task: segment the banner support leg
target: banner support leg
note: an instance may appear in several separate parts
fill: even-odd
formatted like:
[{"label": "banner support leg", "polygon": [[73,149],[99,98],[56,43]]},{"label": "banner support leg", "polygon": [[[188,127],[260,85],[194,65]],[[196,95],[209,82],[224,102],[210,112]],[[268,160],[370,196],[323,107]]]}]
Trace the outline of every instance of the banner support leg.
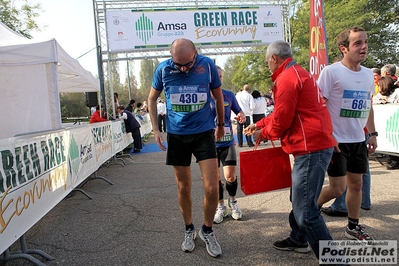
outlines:
[{"label": "banner support leg", "polygon": [[24,259],[29,261],[38,266],[45,266],[47,265],[43,263],[31,255],[29,254],[35,254],[40,256],[47,260],[54,260],[55,258],[53,257],[41,250],[35,249],[28,249],[26,243],[25,234],[20,237],[21,252],[19,253],[10,253],[9,249],[6,250],[2,255],[2,257],[0,257],[0,261],[4,261],[6,262],[10,260],[20,259]]}]

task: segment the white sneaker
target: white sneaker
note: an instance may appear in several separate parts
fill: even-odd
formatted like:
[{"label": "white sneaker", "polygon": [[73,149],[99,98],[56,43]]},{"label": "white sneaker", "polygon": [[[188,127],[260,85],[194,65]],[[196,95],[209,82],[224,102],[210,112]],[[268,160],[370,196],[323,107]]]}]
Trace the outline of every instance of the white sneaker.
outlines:
[{"label": "white sneaker", "polygon": [[222,250],[220,246],[215,237],[214,232],[206,233],[201,230],[203,229],[199,229],[199,235],[202,240],[206,243],[206,248],[209,255],[213,257],[217,257],[221,255],[222,254]]},{"label": "white sneaker", "polygon": [[196,232],[194,229],[190,229],[185,231],[185,237],[183,242],[181,246],[181,249],[185,252],[189,252],[193,251],[195,247],[195,243],[194,241],[196,238]]},{"label": "white sneaker", "polygon": [[238,204],[236,200],[233,201],[232,202],[230,198],[228,200],[228,204],[231,209],[231,215],[233,219],[237,220],[242,218],[242,212],[240,208],[239,209]]},{"label": "white sneaker", "polygon": [[224,205],[219,204],[216,210],[215,217],[214,215],[214,220],[213,220],[215,224],[218,224],[222,222],[225,216],[226,217],[228,215],[226,206]]}]

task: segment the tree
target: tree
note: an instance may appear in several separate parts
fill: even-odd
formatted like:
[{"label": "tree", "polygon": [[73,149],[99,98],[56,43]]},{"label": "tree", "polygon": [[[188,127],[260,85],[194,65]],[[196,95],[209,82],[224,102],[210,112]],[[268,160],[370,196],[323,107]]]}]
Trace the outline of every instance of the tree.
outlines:
[{"label": "tree", "polygon": [[159,63],[160,62],[156,59],[145,59],[141,60],[140,81],[140,89],[141,93],[145,98],[145,100],[148,96],[151,88],[152,83],[152,79],[155,69]]},{"label": "tree", "polygon": [[241,61],[241,56],[232,56],[228,57],[224,65],[223,82],[222,86],[223,88],[228,89],[236,93],[237,92],[242,88],[239,84],[236,85],[233,81],[234,76],[238,71],[239,62]]},{"label": "tree", "polygon": [[0,20],[11,29],[21,34],[30,39],[33,37],[29,34],[33,30],[40,31],[39,27],[34,19],[39,16],[39,11],[41,11],[41,5],[39,4],[32,5],[26,0],[0,0]]},{"label": "tree", "polygon": [[137,97],[138,84],[137,83],[136,77],[134,73],[134,65],[132,60],[128,60],[127,63],[125,79],[125,82],[124,89],[128,90],[129,96],[128,98],[130,102],[131,99],[135,99],[135,97]]},{"label": "tree", "polygon": [[89,116],[90,118],[90,110],[86,105],[86,98],[85,93],[61,93],[60,96],[61,116],[64,117],[76,117]]},{"label": "tree", "polygon": [[271,87],[272,83],[269,77],[271,74],[266,65],[265,60],[265,47],[257,47],[249,54],[233,56],[228,58],[225,63],[224,68],[223,87],[232,90],[233,92],[237,92],[242,89],[245,84],[249,84],[253,90],[255,89],[263,93],[269,92]]},{"label": "tree", "polygon": [[[118,61],[114,60],[114,61],[111,60],[108,65],[109,67],[109,71],[107,68],[106,75],[104,78],[105,97],[110,102],[106,102],[107,112],[107,113],[112,114],[113,112],[113,103],[112,103],[114,98],[113,94],[111,92],[111,80],[112,82],[112,89],[113,93],[118,93],[119,97],[119,102],[121,105],[122,95],[122,86],[120,80],[119,68],[119,64]],[[109,59],[115,59],[117,55],[111,54]],[[117,106],[115,106],[116,110]]]},{"label": "tree", "polygon": [[[111,61],[109,65],[110,65],[110,71],[112,78],[113,91],[119,93],[121,92],[121,87],[119,69],[119,62],[117,61]],[[116,56],[114,55],[110,55],[110,58],[116,58]]]},{"label": "tree", "polygon": [[[395,63],[399,61],[399,46],[397,40],[397,30],[399,27],[399,6],[396,0],[386,0],[383,4],[379,1],[375,0],[324,0],[324,11],[326,26],[326,32],[328,44],[328,48],[329,62],[331,63],[341,55],[335,42],[337,34],[346,28],[354,26],[359,26],[364,27],[368,34],[369,42],[369,48],[367,60],[362,64],[368,67],[382,67],[382,65],[389,63]],[[291,18],[292,41],[292,45],[295,58],[300,65],[308,68],[309,40],[309,10],[310,4],[309,0],[293,0],[292,4],[297,10]]]},{"label": "tree", "polygon": [[271,74],[265,62],[265,47],[261,47],[259,48],[255,48],[253,53],[246,54],[243,56],[238,64],[238,70],[235,74],[233,78],[233,82],[238,85],[239,85],[240,89],[246,84],[249,84],[251,88],[259,91],[264,93],[268,92],[270,88],[271,82],[269,78]]}]

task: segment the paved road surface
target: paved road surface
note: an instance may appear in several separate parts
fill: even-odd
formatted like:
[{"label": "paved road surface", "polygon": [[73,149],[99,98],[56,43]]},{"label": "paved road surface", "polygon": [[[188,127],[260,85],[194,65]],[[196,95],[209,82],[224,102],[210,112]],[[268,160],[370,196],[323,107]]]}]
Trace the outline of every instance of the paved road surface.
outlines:
[{"label": "paved road surface", "polygon": [[[219,258],[212,258],[207,254],[204,243],[197,237],[195,250],[191,253],[182,253],[180,246],[183,239],[184,225],[177,204],[177,194],[172,168],[165,165],[166,152],[152,152],[154,153],[133,154],[131,158],[125,159],[127,166],[114,165],[99,168],[98,174],[105,177],[115,184],[111,185],[101,180],[90,180],[83,188],[94,200],[90,200],[81,193],[73,192],[26,233],[28,247],[40,249],[55,257],[51,262],[39,259],[49,265],[220,265],[319,265],[313,254],[303,254],[275,250],[272,246],[273,242],[287,237],[289,233],[288,214],[290,210],[289,189],[248,196],[239,191],[238,200],[243,212],[243,220],[237,221],[227,217],[224,222],[214,226],[217,238],[223,249],[223,255]],[[361,212],[361,222],[375,239],[388,240],[399,240],[399,171],[389,171],[373,159],[370,164],[372,179],[372,210]],[[193,160],[193,202],[194,224],[197,229],[202,225],[203,216],[202,207],[203,193],[202,182],[198,166]],[[325,216],[327,225],[335,239],[344,239],[345,218],[334,218]],[[15,260],[6,263],[7,266],[22,265],[34,265],[24,260]],[[18,251],[19,245],[15,244],[11,247],[13,252]],[[237,150],[249,150],[248,146]],[[147,144],[153,142],[152,136]]]}]

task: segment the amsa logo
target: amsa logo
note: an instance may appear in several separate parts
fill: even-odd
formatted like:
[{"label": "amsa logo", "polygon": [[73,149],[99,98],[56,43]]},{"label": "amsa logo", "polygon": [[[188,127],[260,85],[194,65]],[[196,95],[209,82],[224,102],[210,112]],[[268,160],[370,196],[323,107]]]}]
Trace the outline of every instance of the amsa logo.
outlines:
[{"label": "amsa logo", "polygon": [[182,30],[186,30],[187,28],[187,27],[186,23],[164,23],[160,22],[157,29],[158,31],[162,30],[163,31],[169,31]]},{"label": "amsa logo", "polygon": [[[159,22],[157,26],[154,26],[154,22],[148,17],[143,13],[141,15],[135,23],[136,36],[140,39],[146,44],[150,42],[150,41],[154,35],[154,30],[158,31],[159,32],[171,32],[178,31],[187,30],[187,24],[185,23],[171,23]],[[168,36],[177,34],[175,33],[169,33]],[[158,33],[158,36],[163,35],[162,33]]]},{"label": "amsa logo", "polygon": [[139,18],[135,23],[136,36],[140,39],[146,44],[147,44],[154,34],[154,25],[153,21],[146,16],[145,16],[143,12],[142,14]]}]

